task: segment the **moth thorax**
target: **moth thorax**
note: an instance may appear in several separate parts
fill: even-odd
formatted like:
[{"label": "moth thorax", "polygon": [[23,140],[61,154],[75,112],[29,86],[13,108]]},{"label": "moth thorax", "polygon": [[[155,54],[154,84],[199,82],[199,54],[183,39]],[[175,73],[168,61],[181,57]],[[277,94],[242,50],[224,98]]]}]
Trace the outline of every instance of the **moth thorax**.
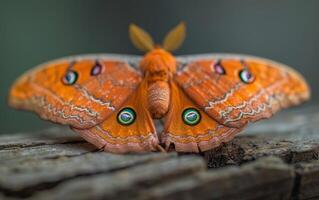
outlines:
[{"label": "moth thorax", "polygon": [[163,50],[165,49],[158,48],[156,48],[151,51],[147,53],[141,61],[140,66],[143,72],[152,72],[163,71],[167,71],[173,74],[176,70],[176,61],[173,55],[167,51]]},{"label": "moth thorax", "polygon": [[152,118],[157,119],[161,118],[167,113],[169,105],[170,97],[170,91],[168,83],[164,81],[157,81],[151,83],[148,88],[147,94],[148,102],[148,108],[152,116]]}]

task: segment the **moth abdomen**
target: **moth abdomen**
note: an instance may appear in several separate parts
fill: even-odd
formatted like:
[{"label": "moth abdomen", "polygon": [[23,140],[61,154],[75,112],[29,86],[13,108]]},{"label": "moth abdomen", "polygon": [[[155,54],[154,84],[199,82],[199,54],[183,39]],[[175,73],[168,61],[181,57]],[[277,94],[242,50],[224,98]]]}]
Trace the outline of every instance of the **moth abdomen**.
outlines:
[{"label": "moth abdomen", "polygon": [[168,82],[164,81],[157,81],[151,83],[148,88],[147,95],[148,107],[149,111],[154,119],[158,119],[163,117],[167,112],[169,107],[170,97],[170,91]]}]

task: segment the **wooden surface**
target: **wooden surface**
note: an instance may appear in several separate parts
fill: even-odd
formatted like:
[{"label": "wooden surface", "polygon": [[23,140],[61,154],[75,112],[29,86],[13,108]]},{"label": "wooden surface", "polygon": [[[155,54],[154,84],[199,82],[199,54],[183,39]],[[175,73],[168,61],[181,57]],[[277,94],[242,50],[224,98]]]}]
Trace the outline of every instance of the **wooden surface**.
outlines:
[{"label": "wooden surface", "polygon": [[197,154],[156,153],[144,154],[117,155],[98,151],[93,147],[67,128],[55,127],[32,134],[23,133],[0,136],[0,199],[124,199],[246,199],[319,199],[319,107],[304,106],[300,108],[281,113],[272,119],[255,124],[238,136],[231,142],[215,150]]}]

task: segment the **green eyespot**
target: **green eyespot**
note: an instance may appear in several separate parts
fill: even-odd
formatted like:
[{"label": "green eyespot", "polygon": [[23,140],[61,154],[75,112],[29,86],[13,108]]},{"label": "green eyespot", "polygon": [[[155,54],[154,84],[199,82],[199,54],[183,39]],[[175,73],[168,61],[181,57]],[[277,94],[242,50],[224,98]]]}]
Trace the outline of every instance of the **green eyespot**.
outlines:
[{"label": "green eyespot", "polygon": [[124,108],[118,113],[117,118],[118,122],[123,125],[128,125],[132,124],[135,120],[136,118],[136,114],[134,110],[131,108],[127,107],[125,108]]},{"label": "green eyespot", "polygon": [[66,85],[71,85],[75,84],[78,78],[78,73],[74,71],[70,70],[71,71],[68,71],[62,79],[63,83]]},{"label": "green eyespot", "polygon": [[247,69],[244,69],[239,72],[239,76],[242,82],[249,84],[247,83],[252,83],[254,81],[254,77],[252,73]]},{"label": "green eyespot", "polygon": [[186,123],[188,125],[192,125],[190,126],[196,125],[200,122],[201,118],[200,112],[197,110],[192,108],[188,108],[184,110],[182,114],[182,118],[185,124]]}]

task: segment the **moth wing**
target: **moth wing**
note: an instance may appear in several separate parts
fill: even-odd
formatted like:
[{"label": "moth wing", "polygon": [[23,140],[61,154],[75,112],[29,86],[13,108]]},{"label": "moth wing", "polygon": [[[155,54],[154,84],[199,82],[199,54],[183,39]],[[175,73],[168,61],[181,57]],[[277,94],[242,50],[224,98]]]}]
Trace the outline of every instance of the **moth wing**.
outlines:
[{"label": "moth wing", "polygon": [[[35,68],[24,74],[15,82],[11,88],[9,96],[9,105],[16,108],[28,110],[36,112],[41,118],[52,121],[57,123],[70,125],[77,128],[88,128],[96,125],[103,121],[116,110],[119,109],[129,96],[129,95],[135,91],[141,80],[141,76],[128,62],[136,63],[137,57],[130,57],[118,56],[98,55],[90,56],[79,56],[62,59],[47,63]],[[69,79],[76,80],[74,84],[67,85],[63,80],[70,70],[73,74]],[[102,68],[96,67],[98,64]]]},{"label": "moth wing", "polygon": [[[135,152],[143,152],[156,151],[158,146],[158,139],[154,125],[150,114],[147,108],[147,97],[146,93],[147,89],[147,81],[142,81],[142,82],[137,91],[132,94],[119,111],[112,113],[106,120],[99,124],[89,129],[80,129],[72,128],[77,132],[85,139],[99,148],[104,150],[108,152],[118,153]],[[120,114],[123,109],[133,109],[135,114],[136,118],[132,124],[126,125],[121,124],[119,120]]]},{"label": "moth wing", "polygon": [[[235,134],[239,132],[242,129],[228,127],[218,123],[214,119],[209,116],[203,111],[194,103],[189,98],[176,83],[172,82],[171,85],[171,100],[169,112],[167,114],[161,139],[161,143],[163,143],[168,150],[172,144],[177,152],[196,152],[205,151],[214,148],[218,146],[222,143],[227,142],[233,138]],[[197,125],[190,125],[185,123],[183,113],[188,109],[193,109],[197,110],[200,114],[200,119]]]},{"label": "moth wing", "polygon": [[[256,121],[264,118],[268,118],[273,114],[281,109],[302,103],[310,98],[310,90],[304,78],[297,72],[291,68],[273,61],[255,57],[231,54],[215,54],[211,55],[190,57],[179,57],[179,61],[184,64],[176,74],[175,79],[180,86],[191,99],[212,118],[221,124],[231,127],[235,127],[239,128],[245,126],[247,123]],[[243,69],[248,69],[253,76],[254,80],[250,83],[244,83],[241,79],[239,75]],[[223,67],[225,74],[220,74],[215,71],[216,63]]]}]

